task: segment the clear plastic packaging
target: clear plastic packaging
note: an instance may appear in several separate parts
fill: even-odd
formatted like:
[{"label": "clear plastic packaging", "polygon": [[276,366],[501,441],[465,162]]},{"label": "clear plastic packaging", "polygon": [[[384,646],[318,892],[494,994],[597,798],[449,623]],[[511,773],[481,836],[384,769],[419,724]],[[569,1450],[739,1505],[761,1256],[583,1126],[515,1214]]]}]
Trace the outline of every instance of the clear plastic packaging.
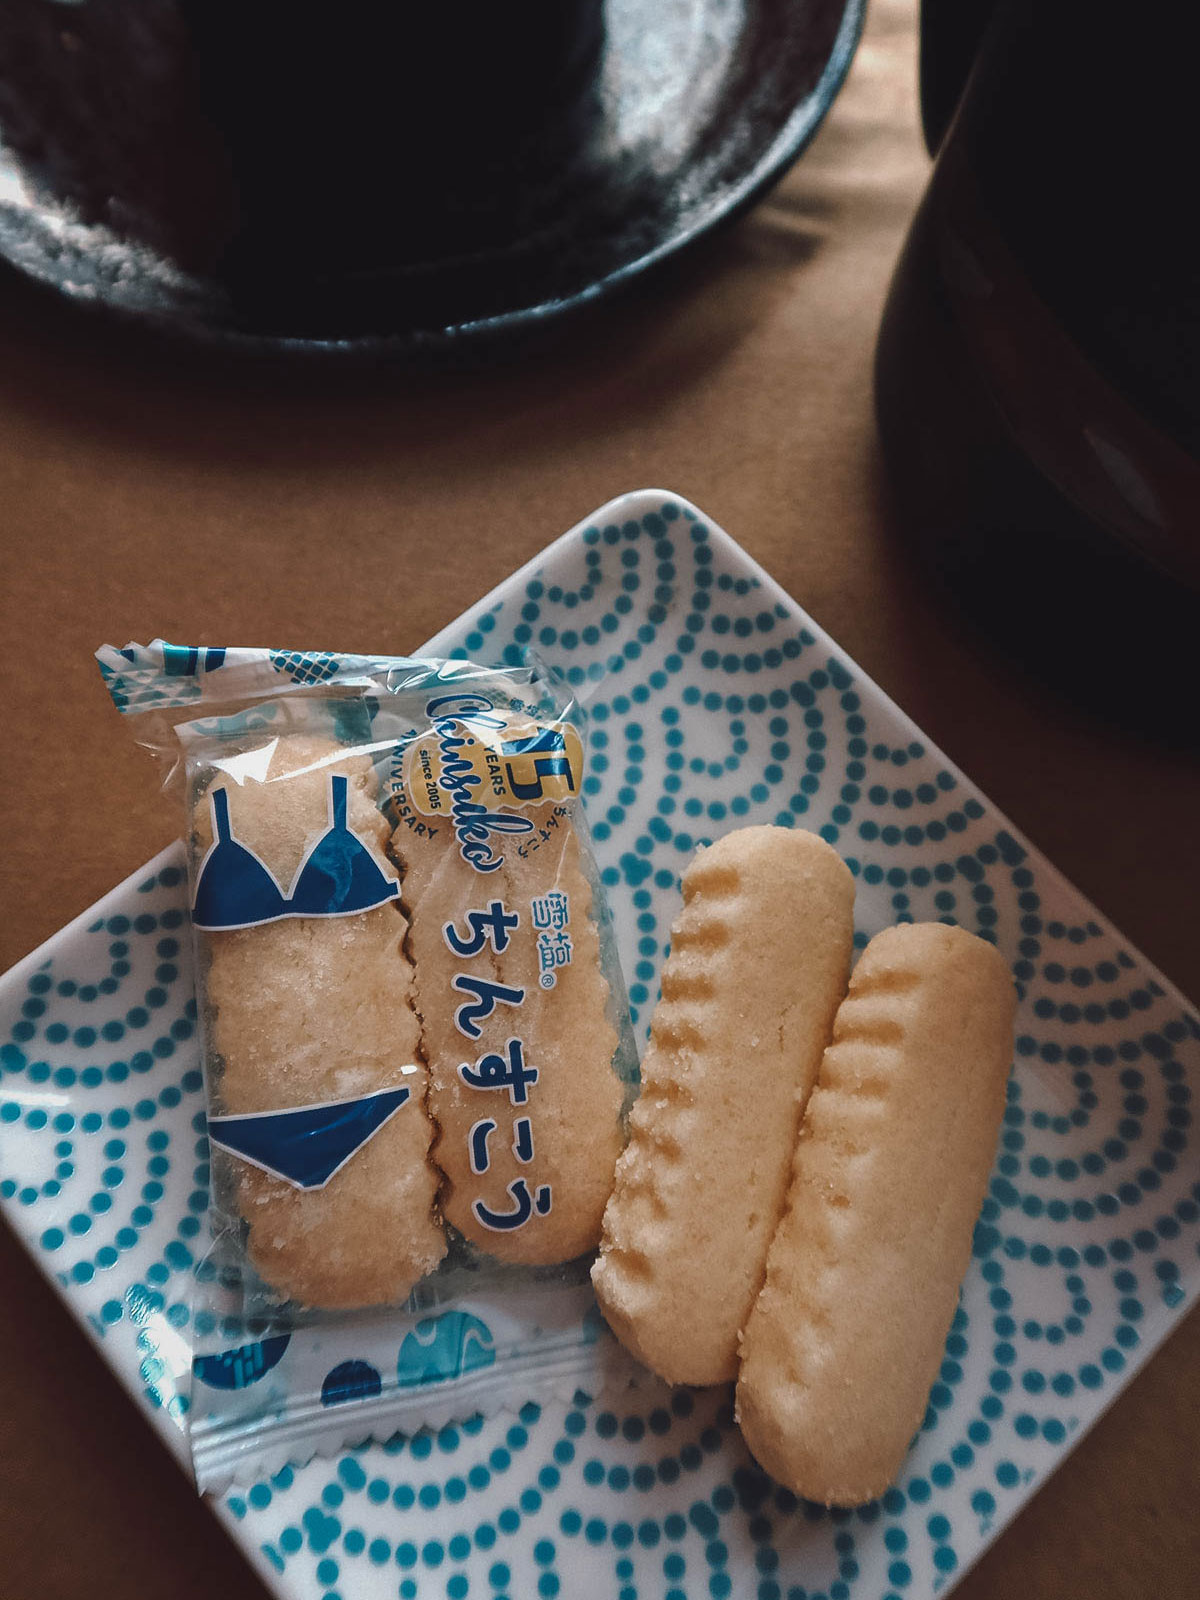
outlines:
[{"label": "clear plastic packaging", "polygon": [[575,705],[538,665],[495,672],[466,663],[255,650],[182,649],[161,642],[97,652],[113,700],[161,762],[184,807],[212,1168],[212,1248],[197,1273],[192,1443],[200,1487],[362,1436],[464,1415],[595,1375],[599,1334],[586,1279],[638,1075],[627,1005],[579,798],[584,758]]}]

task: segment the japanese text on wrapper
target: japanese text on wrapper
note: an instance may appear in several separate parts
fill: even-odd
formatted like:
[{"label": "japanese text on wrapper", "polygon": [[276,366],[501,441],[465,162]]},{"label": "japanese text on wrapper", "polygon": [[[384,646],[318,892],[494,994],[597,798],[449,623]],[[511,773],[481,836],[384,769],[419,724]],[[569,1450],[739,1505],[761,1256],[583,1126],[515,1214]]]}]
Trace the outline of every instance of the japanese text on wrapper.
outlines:
[{"label": "japanese text on wrapper", "polygon": [[[490,1052],[459,1066],[459,1076],[468,1089],[487,1095],[507,1093],[512,1108],[527,1108],[539,1075],[538,1068],[525,1059],[525,1044],[516,1027],[501,1051]],[[501,900],[493,899],[486,907],[465,912],[466,931],[451,921],[443,926],[443,939],[450,952],[469,961],[488,947],[502,955],[520,922],[520,911],[508,910]],[[469,972],[456,973],[452,986],[463,998],[455,1012],[455,1027],[466,1039],[479,1040],[482,1022],[501,1004],[518,1012],[527,998],[525,988],[501,984]],[[526,1225],[534,1215],[548,1215],[552,1206],[551,1185],[541,1184],[530,1189],[530,1182],[521,1176],[506,1185],[511,1207],[497,1211],[476,1197],[471,1210],[484,1228],[499,1232],[511,1232]],[[498,1129],[496,1118],[485,1115],[473,1122],[468,1135],[471,1171],[478,1176],[488,1172],[491,1161],[490,1141]],[[532,1116],[523,1113],[512,1121],[513,1153],[523,1166],[532,1163],[535,1151]]]},{"label": "japanese text on wrapper", "polygon": [[569,895],[561,891],[553,891],[531,901],[531,923],[537,935],[536,945],[539,967],[539,982],[542,988],[553,988],[557,981],[557,969],[571,964],[573,951],[569,928],[570,912]]}]

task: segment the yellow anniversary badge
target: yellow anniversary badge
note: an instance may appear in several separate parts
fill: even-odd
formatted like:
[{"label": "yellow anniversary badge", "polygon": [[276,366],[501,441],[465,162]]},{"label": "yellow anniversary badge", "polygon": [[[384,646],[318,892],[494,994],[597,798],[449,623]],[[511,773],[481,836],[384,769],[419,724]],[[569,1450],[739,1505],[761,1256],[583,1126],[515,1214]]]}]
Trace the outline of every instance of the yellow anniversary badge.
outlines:
[{"label": "yellow anniversary badge", "polygon": [[491,872],[501,864],[488,843],[490,835],[528,832],[532,825],[528,818],[510,813],[530,807],[567,801],[579,794],[583,773],[583,746],[577,729],[567,721],[543,722],[508,709],[497,709],[489,698],[475,693],[459,693],[432,698],[427,708],[431,728],[409,744],[403,759],[403,785],[409,805],[420,815],[431,820],[448,819],[455,829],[463,857],[481,872]]}]

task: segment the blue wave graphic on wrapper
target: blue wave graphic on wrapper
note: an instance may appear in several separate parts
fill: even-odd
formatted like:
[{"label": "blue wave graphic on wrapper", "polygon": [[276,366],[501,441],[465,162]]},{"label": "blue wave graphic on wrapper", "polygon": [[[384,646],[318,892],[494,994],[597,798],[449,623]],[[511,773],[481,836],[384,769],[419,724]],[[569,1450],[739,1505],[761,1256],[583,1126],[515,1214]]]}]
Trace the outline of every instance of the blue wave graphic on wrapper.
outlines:
[{"label": "blue wave graphic on wrapper", "polygon": [[351,915],[369,910],[399,896],[399,880],[385,874],[364,843],[347,826],[348,781],[343,775],[330,775],[330,826],[305,857],[290,896],[285,897],[268,868],[250,848],[233,837],[227,788],[217,788],[209,794],[215,840],[200,867],[193,902],[193,923],[205,931],[245,928],[286,917],[321,917]]},{"label": "blue wave graphic on wrapper", "polygon": [[276,1366],[282,1358],[290,1342],[290,1334],[283,1334],[247,1344],[212,1355],[194,1358],[193,1371],[197,1378],[211,1388],[226,1390],[241,1390],[257,1382]]},{"label": "blue wave graphic on wrapper", "polygon": [[321,1387],[321,1404],[326,1407],[380,1396],[382,1389],[381,1375],[375,1367],[360,1358],[342,1362],[328,1373]]},{"label": "blue wave graphic on wrapper", "polygon": [[489,1367],[495,1362],[496,1354],[493,1336],[487,1325],[474,1315],[458,1310],[422,1320],[403,1340],[398,1357],[397,1374],[400,1387],[416,1387],[457,1378],[464,1373]]},{"label": "blue wave graphic on wrapper", "polygon": [[[224,663],[226,652],[224,648],[202,648],[174,645],[162,640],[161,647],[164,674],[171,677],[193,677],[202,672],[211,672],[220,668]],[[132,663],[136,658],[134,651],[127,650],[122,652]]]},{"label": "blue wave graphic on wrapper", "polygon": [[210,1142],[303,1190],[320,1189],[410,1099],[410,1088],[402,1086],[374,1092],[368,1095],[268,1113],[217,1116],[207,1119]]}]

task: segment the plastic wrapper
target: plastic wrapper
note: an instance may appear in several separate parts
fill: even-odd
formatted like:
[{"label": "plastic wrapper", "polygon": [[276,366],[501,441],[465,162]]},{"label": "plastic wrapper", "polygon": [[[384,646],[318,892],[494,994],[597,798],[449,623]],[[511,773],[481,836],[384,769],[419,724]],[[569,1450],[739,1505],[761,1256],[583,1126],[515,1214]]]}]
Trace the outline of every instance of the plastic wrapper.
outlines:
[{"label": "plastic wrapper", "polygon": [[211,1156],[211,1247],[197,1271],[192,1426],[193,1459],[201,1488],[371,1434],[434,1423],[595,1380],[609,1357],[586,1283],[638,1073],[624,991],[579,798],[585,757],[576,706],[538,665],[495,672],[466,663],[259,650],[182,649],[160,642],[97,652],[112,699],[156,756],[184,808]]}]

